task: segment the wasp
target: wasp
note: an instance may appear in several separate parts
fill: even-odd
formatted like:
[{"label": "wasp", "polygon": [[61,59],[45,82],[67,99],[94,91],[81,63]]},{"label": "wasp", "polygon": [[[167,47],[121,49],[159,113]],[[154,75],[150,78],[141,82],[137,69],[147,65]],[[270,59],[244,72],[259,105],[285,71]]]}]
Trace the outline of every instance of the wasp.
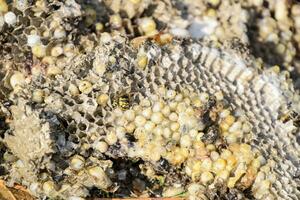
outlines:
[{"label": "wasp", "polygon": [[206,144],[211,144],[215,142],[216,142],[216,140],[220,137],[220,133],[218,127],[213,125],[214,126],[211,126],[207,129],[205,133],[201,138]]},{"label": "wasp", "polygon": [[131,100],[132,94],[123,92],[119,94],[114,97],[113,96],[112,103],[113,107],[119,107],[123,110],[128,110],[131,106]]},{"label": "wasp", "polygon": [[296,127],[300,127],[300,114],[294,111],[291,111],[287,113],[282,116],[281,116],[280,120],[284,123],[285,123],[290,120],[292,120],[294,124]]}]

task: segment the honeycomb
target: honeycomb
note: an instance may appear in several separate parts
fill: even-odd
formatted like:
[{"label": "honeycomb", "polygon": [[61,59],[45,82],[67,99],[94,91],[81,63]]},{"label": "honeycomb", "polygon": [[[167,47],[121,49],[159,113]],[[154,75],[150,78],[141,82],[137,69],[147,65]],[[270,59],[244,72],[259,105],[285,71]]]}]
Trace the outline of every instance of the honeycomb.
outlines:
[{"label": "honeycomb", "polygon": [[[102,40],[101,44],[89,54],[77,56],[57,74],[50,73],[26,75],[25,80],[10,93],[8,105],[1,104],[1,111],[10,117],[5,122],[9,127],[4,136],[4,141],[10,151],[4,155],[7,162],[3,165],[8,172],[4,177],[9,184],[19,183],[27,187],[36,196],[41,198],[46,196],[54,198],[88,197],[169,196],[188,195],[192,198],[205,199],[223,198],[228,199],[297,199],[299,195],[297,174],[299,173],[299,126],[295,118],[290,117],[290,113],[300,111],[299,98],[285,72],[278,73],[274,70],[261,71],[247,51],[235,50],[230,43],[221,47],[214,43],[175,39],[164,46],[148,39],[137,48],[125,37],[117,35],[107,40]],[[163,128],[161,135],[155,127]],[[234,129],[246,131],[230,131]]]}]

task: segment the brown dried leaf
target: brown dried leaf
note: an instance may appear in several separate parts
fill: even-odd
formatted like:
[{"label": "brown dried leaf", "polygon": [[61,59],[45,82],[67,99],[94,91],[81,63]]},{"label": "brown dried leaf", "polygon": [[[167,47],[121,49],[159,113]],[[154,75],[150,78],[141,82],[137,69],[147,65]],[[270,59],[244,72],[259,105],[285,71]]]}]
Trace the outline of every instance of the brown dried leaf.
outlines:
[{"label": "brown dried leaf", "polygon": [[2,180],[0,180],[0,199],[3,200],[35,200],[23,186],[17,185],[16,186],[12,188],[8,187],[6,187],[5,182]]},{"label": "brown dried leaf", "polygon": [[135,48],[137,49],[138,48],[148,40],[152,40],[158,44],[160,45],[164,45],[172,42],[174,36],[168,33],[164,33],[160,32],[160,33],[150,36],[143,36],[137,37],[131,40],[131,45]]},{"label": "brown dried leaf", "polygon": [[4,181],[0,180],[0,199],[7,200],[16,200],[16,199],[9,189],[6,187]]}]

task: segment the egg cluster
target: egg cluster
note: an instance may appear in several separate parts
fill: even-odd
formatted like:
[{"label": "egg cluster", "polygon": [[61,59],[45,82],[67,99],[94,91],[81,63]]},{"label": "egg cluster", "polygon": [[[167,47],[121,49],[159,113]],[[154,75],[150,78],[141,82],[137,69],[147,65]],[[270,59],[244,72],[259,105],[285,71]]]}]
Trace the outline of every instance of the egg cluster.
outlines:
[{"label": "egg cluster", "polygon": [[[104,140],[96,143],[95,148],[102,152],[106,151],[109,145],[113,145],[117,143],[124,145],[129,157],[135,158],[138,157],[153,163],[158,162],[161,158],[166,159],[173,167],[182,167],[186,174],[191,177],[192,181],[207,185],[220,182],[225,182],[229,189],[237,185],[244,189],[251,186],[264,159],[248,145],[242,142],[244,136],[252,131],[249,124],[246,119],[235,118],[229,108],[225,108],[223,104],[223,95],[219,92],[214,95],[210,95],[206,93],[196,93],[195,91],[186,89],[180,92],[172,90],[168,90],[164,87],[159,87],[158,94],[142,99],[140,103],[125,111],[118,108],[113,111],[115,117],[114,122],[114,126],[107,134]],[[128,141],[126,134],[133,135],[136,141],[128,148]]]},{"label": "egg cluster", "polygon": [[[65,62],[69,60],[79,53],[79,48],[75,46],[72,37],[77,37],[75,33],[70,33],[76,29],[76,23],[73,23],[74,18],[81,16],[80,6],[74,2],[70,1],[63,5],[56,1],[49,3],[45,1],[37,1],[33,2],[25,1],[17,1],[11,2],[1,1],[2,11],[0,8],[0,30],[2,35],[0,42],[2,47],[1,52],[4,58],[0,64],[5,66],[2,68],[6,70],[17,69],[25,74],[26,73],[39,74],[47,71],[50,73],[59,73]],[[44,69],[47,65],[48,69]],[[1,24],[2,19],[4,23]]]}]

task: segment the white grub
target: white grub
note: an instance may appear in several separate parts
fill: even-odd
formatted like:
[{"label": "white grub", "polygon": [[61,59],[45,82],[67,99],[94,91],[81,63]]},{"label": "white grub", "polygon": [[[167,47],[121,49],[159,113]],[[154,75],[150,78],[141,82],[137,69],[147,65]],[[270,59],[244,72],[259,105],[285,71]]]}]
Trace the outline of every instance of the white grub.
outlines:
[{"label": "white grub", "polygon": [[82,81],[80,81],[78,85],[78,87],[79,91],[85,94],[88,94],[92,91],[93,87],[92,83],[88,81],[84,80]]},{"label": "white grub", "polygon": [[14,14],[16,13],[14,13],[10,11],[11,12],[7,12],[4,16],[4,20],[8,25],[12,26],[16,24],[17,20],[17,16]]},{"label": "white grub", "polygon": [[94,144],[94,148],[102,153],[105,153],[108,149],[108,144],[106,142],[102,141],[99,141]]},{"label": "white grub", "polygon": [[46,194],[50,195],[54,193],[55,191],[55,185],[53,181],[46,181],[43,185],[43,190]]},{"label": "white grub", "polygon": [[110,34],[106,32],[102,33],[101,34],[100,40],[103,44],[107,44],[112,41],[112,38]]},{"label": "white grub", "polygon": [[99,58],[96,58],[93,62],[93,68],[95,72],[101,76],[105,73],[106,69],[106,62],[103,60]]},{"label": "white grub", "polygon": [[140,31],[146,35],[153,35],[157,33],[156,26],[156,24],[154,20],[150,18],[146,17],[147,18],[143,18],[139,20],[139,27]]},{"label": "white grub", "polygon": [[288,2],[285,0],[278,0],[276,1],[275,10],[275,18],[279,21],[287,20],[288,16],[288,7],[287,9]]},{"label": "white grub", "polygon": [[54,76],[58,75],[62,73],[62,71],[59,67],[55,66],[49,66],[47,69],[47,75],[50,76]]},{"label": "white grub", "polygon": [[23,73],[16,71],[10,78],[10,85],[13,89],[17,89],[21,86],[25,85],[26,81],[25,82],[25,77]]},{"label": "white grub", "polygon": [[63,54],[63,48],[60,46],[56,46],[52,48],[51,51],[51,56],[57,57]]},{"label": "white grub", "polygon": [[83,168],[84,166],[85,161],[83,157],[78,155],[76,155],[72,157],[70,163],[71,168],[75,170],[79,170]]},{"label": "white grub", "polygon": [[163,197],[172,197],[177,196],[177,195],[182,193],[183,191],[184,193],[184,188],[180,187],[170,187],[166,188],[163,192]]},{"label": "white grub", "polygon": [[101,167],[97,166],[95,167],[93,167],[88,169],[88,173],[93,177],[95,178],[95,180],[96,186],[104,189],[108,188],[112,183],[111,181],[105,173],[103,169]]},{"label": "white grub", "polygon": [[39,89],[34,91],[33,90],[32,99],[33,101],[38,103],[42,103],[44,99],[44,95],[45,95],[43,90]]},{"label": "white grub", "polygon": [[36,45],[41,43],[40,36],[35,34],[31,34],[33,35],[28,35],[27,38],[27,45],[31,47],[35,46]]},{"label": "white grub", "polygon": [[42,44],[36,43],[38,44],[33,45],[32,50],[33,55],[37,57],[38,58],[44,58],[42,57],[46,56],[46,46]]},{"label": "white grub", "polygon": [[60,39],[67,37],[66,36],[66,32],[63,27],[57,27],[54,32],[53,36],[55,37],[53,38]]},{"label": "white grub", "polygon": [[97,98],[97,103],[102,106],[106,106],[109,99],[109,96],[106,94],[100,94]]},{"label": "white grub", "polygon": [[78,87],[74,84],[71,83],[69,86],[68,90],[72,96],[80,95],[78,94],[80,93]]}]

